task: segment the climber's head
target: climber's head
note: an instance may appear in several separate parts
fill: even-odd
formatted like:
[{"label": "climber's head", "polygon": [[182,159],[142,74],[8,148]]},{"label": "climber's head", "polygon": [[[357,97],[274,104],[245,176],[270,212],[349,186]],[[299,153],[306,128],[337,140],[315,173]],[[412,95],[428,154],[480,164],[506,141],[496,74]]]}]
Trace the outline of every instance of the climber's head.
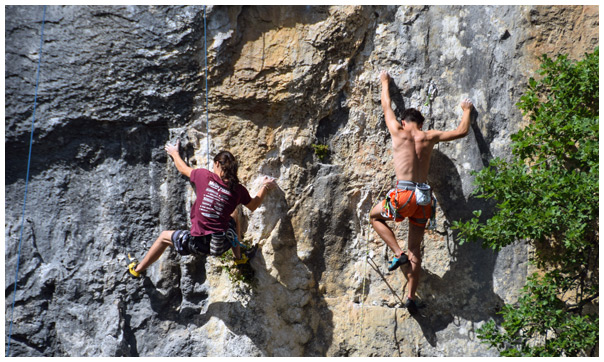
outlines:
[{"label": "climber's head", "polygon": [[406,122],[412,122],[417,124],[418,128],[422,127],[424,121],[424,117],[422,115],[417,109],[413,108],[409,108],[404,110],[401,116],[402,120]]},{"label": "climber's head", "polygon": [[237,175],[238,167],[238,163],[234,156],[228,151],[222,149],[214,158],[214,167],[213,172],[217,174],[227,185],[232,190],[239,182]]}]

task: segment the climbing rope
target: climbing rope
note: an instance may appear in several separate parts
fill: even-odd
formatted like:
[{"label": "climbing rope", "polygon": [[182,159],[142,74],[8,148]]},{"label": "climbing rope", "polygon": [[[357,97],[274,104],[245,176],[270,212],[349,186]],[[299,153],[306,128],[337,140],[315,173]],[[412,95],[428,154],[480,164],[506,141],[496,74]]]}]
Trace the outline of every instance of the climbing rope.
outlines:
[{"label": "climbing rope", "polygon": [[367,270],[367,266],[369,254],[368,240],[369,228],[367,227],[365,234],[365,261],[363,271],[363,279],[361,293],[361,313],[359,327],[359,346],[362,341],[363,330],[364,312],[364,300],[363,295],[365,292],[366,278]]},{"label": "climbing rope", "polygon": [[19,241],[16,267],[14,288],[8,337],[6,357],[8,357],[10,353],[10,346],[12,333],[13,319],[17,289],[19,268],[20,261],[22,240],[24,225],[25,214],[27,198],[28,184],[30,169],[33,140],[35,118],[40,70],[40,66],[42,58],[42,50],[45,20],[46,6],[43,6],[43,15],[41,28],[40,47],[37,69],[35,91],[30,139],[29,153],[28,157],[26,178],[25,181],[25,192],[22,213],[22,218]]},{"label": "climbing rope", "polygon": [[208,96],[208,69],[207,46],[207,37],[206,14],[206,5],[204,5],[204,47],[205,69],[205,80],[206,100],[206,130],[207,152],[207,161],[208,169],[211,169],[210,156],[210,141],[209,130],[210,126],[209,121]]},{"label": "climbing rope", "polygon": [[[367,267],[369,260],[369,248],[368,239],[370,231],[371,223],[371,219],[369,215],[368,216],[366,227],[365,238],[365,259],[363,275],[362,289],[361,293],[363,294],[365,292],[365,288],[367,276]],[[364,314],[364,300],[361,294],[361,311],[359,331],[359,343],[360,345],[363,330]],[[387,181],[382,187],[380,191],[376,196],[373,201],[371,205],[370,211],[374,208],[378,201],[385,187],[389,182]]]},{"label": "climbing rope", "polygon": [[[365,292],[367,276],[367,268],[369,257],[369,248],[368,241],[370,230],[371,224],[370,213],[373,208],[378,203],[379,198],[388,182],[388,180],[382,187],[380,191],[376,196],[373,201],[369,212],[366,226],[364,240],[365,238],[365,261],[363,269],[363,277],[361,293],[361,312],[359,326],[359,344],[360,346],[363,334],[364,314],[364,300],[363,295]],[[371,83],[370,86],[369,97],[372,97],[372,91],[373,87]],[[361,227],[361,232],[363,231],[363,227]]]}]

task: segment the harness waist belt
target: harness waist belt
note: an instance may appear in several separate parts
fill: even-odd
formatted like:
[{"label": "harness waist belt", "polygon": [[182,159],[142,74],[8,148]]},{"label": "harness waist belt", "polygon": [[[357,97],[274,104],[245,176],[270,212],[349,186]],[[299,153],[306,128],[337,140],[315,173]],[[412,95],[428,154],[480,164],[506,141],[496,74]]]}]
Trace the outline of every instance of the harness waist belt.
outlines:
[{"label": "harness waist belt", "polygon": [[409,189],[407,190],[415,189],[415,188],[417,184],[416,182],[400,180],[398,182],[397,180],[396,187],[398,189]]}]

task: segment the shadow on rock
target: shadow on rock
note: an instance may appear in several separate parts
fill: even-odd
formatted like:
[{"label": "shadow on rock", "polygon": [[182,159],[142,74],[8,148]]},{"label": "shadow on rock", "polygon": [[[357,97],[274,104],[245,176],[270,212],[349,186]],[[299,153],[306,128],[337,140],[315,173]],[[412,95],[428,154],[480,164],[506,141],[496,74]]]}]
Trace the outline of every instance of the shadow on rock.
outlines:
[{"label": "shadow on rock", "polygon": [[[427,341],[434,347],[437,343],[436,333],[445,329],[452,323],[456,323],[462,319],[471,323],[469,330],[473,330],[474,324],[491,319],[499,319],[496,313],[504,303],[501,297],[494,292],[493,282],[496,262],[498,253],[484,248],[478,243],[465,243],[460,245],[457,239],[457,230],[450,233],[445,230],[441,235],[446,235],[450,258],[450,267],[442,277],[423,268],[418,292],[421,302],[425,304],[413,317],[421,327]],[[446,216],[445,229],[455,220],[467,220],[473,217],[472,210],[481,210],[485,218],[491,214],[493,206],[483,200],[472,197],[466,198],[462,189],[462,181],[455,165],[447,156],[435,149],[432,158],[432,171],[428,181],[433,187],[440,206]],[[479,145],[481,154],[488,157],[483,148]],[[486,158],[482,156],[481,161],[485,162]],[[401,270],[406,271],[407,265]],[[453,237],[452,243],[448,237]]]}]

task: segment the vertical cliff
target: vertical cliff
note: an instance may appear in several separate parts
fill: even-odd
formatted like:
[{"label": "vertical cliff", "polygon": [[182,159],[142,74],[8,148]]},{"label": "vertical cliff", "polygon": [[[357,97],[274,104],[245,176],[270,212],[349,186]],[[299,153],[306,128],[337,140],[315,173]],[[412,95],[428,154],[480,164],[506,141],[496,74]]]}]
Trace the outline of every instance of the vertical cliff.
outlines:
[{"label": "vertical cliff", "polygon": [[[468,6],[214,6],[206,8],[207,35],[204,31],[204,7],[80,6],[47,6],[30,178],[11,341],[11,356],[495,356],[475,336],[475,330],[504,304],[514,302],[528,272],[527,250],[521,242],[496,254],[476,244],[459,244],[450,222],[468,218],[476,208],[488,214],[492,206],[472,197],[472,170],[482,169],[492,157],[508,157],[510,137],[525,122],[515,106],[542,53],[569,52],[577,58],[598,44],[598,7]],[[424,269],[418,295],[426,307],[413,317],[401,306],[407,282],[402,271],[387,272],[388,251],[377,235],[368,228],[367,214],[374,200],[394,182],[390,139],[380,107],[378,73],[386,68],[393,78],[392,97],[396,111],[415,106],[426,116],[426,128],[455,129],[461,116],[459,101],[469,96],[478,110],[467,138],[436,146],[429,176],[439,202],[436,231],[427,232],[423,245]],[[127,277],[125,256],[129,251],[141,258],[162,230],[189,228],[188,214],[194,193],[186,179],[180,176],[162,147],[180,138],[184,156],[192,167],[206,167],[208,130],[211,155],[226,148],[240,158],[240,178],[253,195],[258,189],[260,175],[275,176],[281,189],[271,191],[264,205],[253,213],[244,210],[245,241],[261,244],[260,252],[252,262],[253,282],[232,281],[232,265],[219,258],[181,257],[169,250],[141,281]],[[40,38],[42,6],[7,6],[5,18],[5,186],[5,327],[10,322]],[[209,107],[205,107],[204,43],[207,36]],[[406,238],[407,222],[395,226],[402,244]],[[319,158],[312,145],[328,145],[328,155]]]}]

